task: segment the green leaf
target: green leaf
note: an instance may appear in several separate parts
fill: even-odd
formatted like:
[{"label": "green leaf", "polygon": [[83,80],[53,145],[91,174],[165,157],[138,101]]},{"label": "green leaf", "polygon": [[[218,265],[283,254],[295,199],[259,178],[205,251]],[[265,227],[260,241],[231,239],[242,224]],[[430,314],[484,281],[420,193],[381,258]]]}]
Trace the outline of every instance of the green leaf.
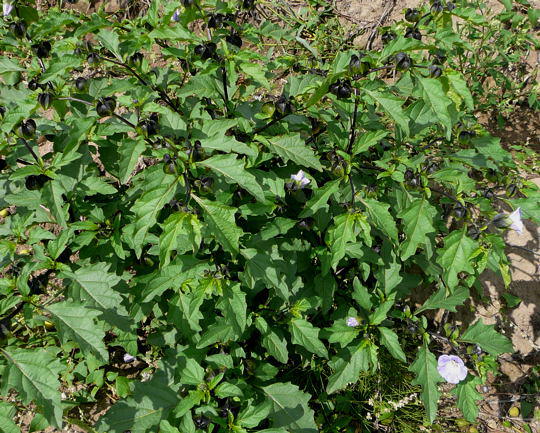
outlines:
[{"label": "green leaf", "polygon": [[20,428],[13,421],[15,418],[16,411],[16,407],[4,401],[0,401],[0,431],[3,433],[21,433]]},{"label": "green leaf", "polygon": [[271,356],[272,356],[278,361],[284,364],[288,363],[288,358],[287,341],[278,331],[271,328],[263,317],[259,316],[255,321],[255,325],[261,334],[262,338],[261,343]]},{"label": "green leaf", "polygon": [[222,311],[227,322],[232,328],[239,338],[241,336],[245,329],[247,321],[247,312],[246,295],[241,291],[239,283],[231,287],[227,287],[223,290],[223,294],[216,306]]},{"label": "green leaf", "polygon": [[318,429],[314,419],[314,412],[309,406],[310,395],[299,390],[298,386],[288,383],[276,383],[262,388],[268,399],[272,404],[272,408],[269,415],[272,421],[272,427],[277,428],[284,428],[291,433],[317,433]]},{"label": "green leaf", "polygon": [[185,385],[193,385],[197,386],[204,383],[205,377],[205,372],[204,368],[200,366],[198,362],[194,359],[183,355],[178,357],[176,371],[179,376],[178,380],[180,384]]},{"label": "green leaf", "polygon": [[42,192],[42,198],[44,202],[49,208],[56,222],[63,228],[67,228],[67,221],[69,217],[67,209],[63,206],[64,202],[61,195],[63,191],[60,188],[57,182],[53,181],[50,181],[43,187]]},{"label": "green leaf", "polygon": [[443,308],[452,312],[456,312],[456,306],[462,305],[469,297],[469,289],[465,287],[461,286],[447,296],[446,289],[442,288],[430,296],[421,307],[416,310],[414,314],[418,314],[423,311],[431,309],[436,309]]},{"label": "green leaf", "polygon": [[382,108],[395,122],[407,136],[410,134],[409,125],[409,121],[402,108],[404,101],[397,97],[386,93],[381,93],[377,91],[373,91],[363,88],[364,92],[370,96],[373,100],[379,104]]},{"label": "green leaf", "polygon": [[425,235],[436,232],[432,223],[437,212],[435,208],[424,198],[412,201],[413,202],[397,216],[403,219],[404,231],[407,237],[401,246],[401,260],[404,261],[415,254],[419,245],[425,244],[430,242],[429,238]]},{"label": "green leaf", "polygon": [[495,356],[500,354],[513,352],[513,347],[511,341],[506,337],[500,334],[494,329],[494,325],[486,325],[479,319],[477,322],[470,326],[459,339],[461,341],[473,344],[477,344],[485,351]]},{"label": "green leaf", "polygon": [[371,222],[387,236],[391,239],[397,241],[398,237],[398,231],[394,219],[388,210],[390,206],[389,204],[379,202],[379,201],[371,199],[363,199],[362,202],[366,207],[366,211]]},{"label": "green leaf", "polygon": [[365,152],[372,146],[376,144],[383,138],[388,135],[389,131],[385,130],[378,130],[376,131],[369,131],[359,134],[358,138],[355,142],[353,146],[352,153],[354,155]]},{"label": "green leaf", "polygon": [[305,145],[305,141],[301,138],[299,134],[292,134],[290,135],[277,136],[269,139],[261,136],[255,136],[256,140],[267,146],[271,152],[281,157],[286,162],[290,160],[294,162],[300,166],[313,168],[319,171],[322,171],[322,166],[319,160],[311,148]]},{"label": "green leaf", "polygon": [[336,216],[334,219],[334,225],[327,231],[326,238],[326,243],[330,248],[331,254],[331,258],[330,262],[331,266],[335,268],[341,259],[345,256],[347,243],[348,244],[355,241],[356,237],[354,232],[354,228],[356,217],[356,215],[351,213],[347,213]]},{"label": "green leaf", "polygon": [[12,348],[0,351],[7,359],[7,367],[2,374],[2,391],[5,396],[10,389],[15,389],[23,403],[27,404],[33,401],[44,410],[44,414],[48,421],[56,427],[62,429],[62,415],[61,396],[59,391],[60,383],[58,379],[59,372],[64,368],[54,354],[42,348],[29,350]]},{"label": "green leaf", "polygon": [[325,328],[325,333],[328,333],[328,338],[329,343],[334,344],[336,343],[343,347],[347,346],[350,343],[358,336],[360,331],[354,327],[347,326],[346,319],[339,319],[329,328]]},{"label": "green leaf", "polygon": [[322,187],[317,188],[314,193],[312,198],[307,202],[304,209],[299,216],[300,218],[304,218],[312,216],[320,209],[327,207],[327,203],[330,198],[338,192],[340,181],[342,180],[338,179],[333,181],[328,182]]},{"label": "green leaf", "polygon": [[443,279],[451,290],[459,284],[458,273],[464,271],[473,274],[474,272],[470,259],[473,252],[478,244],[467,236],[467,227],[465,226],[460,230],[455,230],[444,239],[444,247],[438,251],[437,263],[443,267]]},{"label": "green leaf", "polygon": [[168,217],[163,224],[163,231],[160,237],[159,243],[160,257],[160,266],[163,267],[168,265],[170,261],[170,255],[171,251],[176,250],[179,255],[191,251],[196,253],[202,241],[202,235],[201,233],[202,225],[197,216],[193,214],[184,212],[176,212]]},{"label": "green leaf", "polygon": [[303,319],[296,318],[291,320],[289,328],[292,336],[292,343],[297,344],[303,347],[307,350],[321,357],[327,358],[329,356],[326,348],[319,338],[319,334],[320,330],[312,325],[312,324]]},{"label": "green leaf", "polygon": [[109,272],[110,264],[102,263],[96,263],[79,268],[75,271],[63,271],[60,275],[61,278],[69,278],[73,283],[71,289],[71,293],[74,298],[79,301],[86,301],[89,305],[98,307],[104,309],[117,309],[120,305],[122,298],[118,292],[114,291],[113,287],[121,281],[121,277]]},{"label": "green leaf", "polygon": [[383,327],[379,327],[378,329],[380,333],[381,342],[388,350],[393,357],[403,362],[407,362],[405,353],[403,351],[400,345],[398,337],[396,333],[390,329]]},{"label": "green leaf", "polygon": [[452,132],[452,119],[449,110],[449,106],[452,105],[452,101],[446,94],[440,81],[434,78],[419,78],[418,81],[423,93],[423,99],[426,104],[431,110],[437,118],[441,124],[445,127],[447,139],[450,140]]},{"label": "green leaf", "polygon": [[210,158],[197,163],[199,164],[208,167],[219,175],[224,177],[228,183],[237,184],[252,194],[259,202],[266,202],[263,190],[254,175],[245,170],[244,165],[244,161],[237,159],[236,154],[230,154],[226,155],[216,155]]},{"label": "green leaf", "polygon": [[437,362],[435,357],[429,350],[426,343],[418,350],[417,358],[409,368],[409,370],[415,373],[416,377],[412,383],[412,385],[420,385],[422,388],[421,395],[421,399],[424,404],[428,421],[431,423],[435,420],[438,402],[440,395],[437,388],[437,383],[443,381],[437,370]]},{"label": "green leaf", "polygon": [[260,252],[255,249],[250,248],[248,249],[242,249],[241,254],[246,258],[246,270],[245,275],[249,278],[250,282],[249,286],[253,288],[258,281],[263,281],[268,287],[276,289],[278,294],[283,300],[287,301],[291,295],[286,276],[283,271],[282,267],[279,266],[279,261],[274,259],[270,254]]},{"label": "green leaf", "polygon": [[15,62],[7,57],[1,57],[0,60],[0,74],[3,74],[7,72],[10,72],[25,71],[25,69]]},{"label": "green leaf", "polygon": [[139,160],[146,147],[144,140],[140,139],[123,138],[122,140],[117,143],[117,150],[119,155],[117,172],[118,178],[122,184],[126,184],[130,178]]},{"label": "green leaf", "polygon": [[334,374],[329,377],[326,392],[330,394],[346,388],[350,384],[356,383],[361,372],[369,370],[369,349],[365,343],[363,343],[351,351],[345,350],[340,353],[340,357],[333,363]]},{"label": "green leaf", "polygon": [[476,386],[481,384],[481,380],[477,377],[473,376],[469,374],[465,380],[457,384],[452,393],[457,396],[457,406],[461,411],[466,420],[470,422],[476,421],[479,411],[476,401],[482,400],[483,396],[476,390]]},{"label": "green leaf", "polygon": [[122,61],[122,59],[118,49],[120,44],[118,35],[112,31],[104,29],[101,29],[97,35],[96,34],[97,38],[105,48],[112,52],[116,56],[118,60]]},{"label": "green leaf", "polygon": [[147,382],[140,382],[136,383],[133,391],[133,396],[125,400],[121,400],[114,404],[105,415],[100,418],[96,426],[98,432],[115,433],[124,433],[127,429],[134,433],[146,433],[150,431],[156,431],[154,427],[158,425],[178,403],[180,396],[170,386],[167,382],[164,374],[160,370]]},{"label": "green leaf", "polygon": [[149,230],[156,224],[158,214],[161,210],[174,196],[175,191],[180,178],[176,176],[164,173],[160,164],[149,168],[143,172],[144,183],[142,185],[143,194],[136,200],[131,209],[135,216],[134,222],[125,227],[123,239],[135,250],[137,257],[141,256],[142,250],[146,243]]},{"label": "green leaf", "polygon": [[59,332],[61,340],[65,343],[70,340],[76,341],[79,346],[84,353],[91,353],[104,363],[108,362],[108,352],[103,341],[105,334],[103,329],[96,325],[96,317],[100,315],[100,311],[89,308],[80,303],[64,302],[60,302],[48,306],[47,309],[54,317],[53,319]]},{"label": "green leaf", "polygon": [[371,325],[377,325],[384,321],[387,317],[388,313],[394,304],[395,302],[395,296],[394,296],[380,304],[374,311],[374,312],[369,315],[369,320]]},{"label": "green leaf", "polygon": [[444,76],[448,81],[450,85],[455,91],[463,100],[469,110],[474,110],[474,101],[472,95],[467,86],[466,82],[460,73],[456,71],[446,70]]},{"label": "green leaf", "polygon": [[250,428],[254,428],[258,426],[265,418],[266,420],[272,409],[273,404],[270,400],[266,400],[261,403],[256,405],[249,400],[247,407],[238,414],[237,421],[242,427]]},{"label": "green leaf", "polygon": [[239,238],[242,236],[243,232],[236,224],[234,215],[238,210],[218,202],[214,202],[200,198],[192,194],[192,196],[202,209],[204,213],[206,222],[210,231],[213,235],[218,243],[220,243],[224,249],[235,256],[239,251]]}]

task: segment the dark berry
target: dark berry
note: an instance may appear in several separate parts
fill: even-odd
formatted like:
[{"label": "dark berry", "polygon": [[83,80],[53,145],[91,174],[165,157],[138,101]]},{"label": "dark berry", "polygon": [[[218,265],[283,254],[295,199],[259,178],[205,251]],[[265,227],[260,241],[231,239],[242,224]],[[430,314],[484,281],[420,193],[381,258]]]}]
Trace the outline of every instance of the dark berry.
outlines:
[{"label": "dark berry", "polygon": [[208,28],[219,28],[222,26],[225,16],[221,14],[217,13],[219,14],[214,14],[209,17],[208,22]]},{"label": "dark berry", "polygon": [[52,103],[52,95],[47,92],[43,92],[45,93],[40,93],[37,98],[40,105],[45,109],[51,108],[50,107]]},{"label": "dark berry", "polygon": [[231,33],[231,34],[226,36],[226,41],[230,44],[239,48],[241,48],[242,44],[242,40],[238,33]]},{"label": "dark berry", "polygon": [[436,65],[430,65],[428,68],[429,73],[431,78],[437,78],[441,76],[442,74],[442,70],[440,66]]},{"label": "dark berry", "polygon": [[149,137],[155,135],[158,131],[158,124],[155,120],[151,119],[147,119],[141,123],[141,127],[145,134],[145,135]]},{"label": "dark berry", "polygon": [[32,48],[36,55],[40,58],[44,58],[48,57],[49,54],[52,47],[50,43],[51,42],[45,41],[42,42],[37,44],[32,45]]},{"label": "dark berry", "polygon": [[242,7],[244,9],[251,9],[253,8],[255,4],[255,0],[243,0]]},{"label": "dark berry", "polygon": [[0,117],[3,117],[5,115],[6,111],[6,107],[5,106],[1,106],[0,104]]},{"label": "dark berry", "polygon": [[199,429],[204,429],[209,425],[210,421],[209,419],[204,416],[199,416],[193,419],[196,427]]},{"label": "dark berry", "polygon": [[0,159],[0,171],[1,171],[7,168],[7,163],[5,159]]},{"label": "dark berry", "polygon": [[205,46],[201,44],[194,46],[194,53],[199,56],[200,56],[204,53],[205,49]]},{"label": "dark berry", "polygon": [[292,111],[292,105],[290,101],[286,97],[282,96],[276,101],[275,106],[275,108],[277,113],[283,116],[291,113]]},{"label": "dark berry", "polygon": [[25,138],[31,138],[34,136],[36,129],[36,124],[34,120],[32,119],[28,119],[27,121],[23,121],[20,125],[19,130],[20,135]]},{"label": "dark berry", "polygon": [[142,64],[144,57],[142,53],[138,52],[135,52],[130,58],[130,62],[134,65],[139,66]]},{"label": "dark berry", "polygon": [[192,6],[193,4],[194,6],[195,0],[182,0],[182,5],[187,8]]},{"label": "dark berry", "polygon": [[87,57],[87,62],[90,64],[98,64],[100,60],[100,58],[98,54],[96,53],[89,53]]},{"label": "dark berry", "polygon": [[458,218],[462,218],[466,216],[467,212],[467,210],[464,206],[460,204],[456,204],[453,209],[453,211],[454,215]]},{"label": "dark berry", "polygon": [[86,78],[82,77],[78,77],[75,82],[75,85],[78,91],[83,91],[86,89],[88,82],[88,81]]},{"label": "dark berry", "polygon": [[396,63],[396,68],[400,70],[405,70],[409,69],[412,65],[412,61],[410,57],[406,54],[402,52],[398,52],[395,57]]},{"label": "dark berry", "polygon": [[100,117],[106,117],[112,115],[116,107],[116,102],[114,98],[112,97],[107,97],[105,98],[100,98],[96,106],[96,111]]},{"label": "dark berry", "polygon": [[14,37],[20,38],[24,37],[26,33],[26,26],[23,22],[19,22],[17,23],[11,23],[9,27],[11,32],[16,36]]},{"label": "dark berry", "polygon": [[29,90],[34,91],[41,87],[40,86],[39,82],[35,79],[32,79],[28,84],[27,86]]},{"label": "dark berry", "polygon": [[32,175],[28,176],[25,180],[25,185],[28,190],[36,190],[41,189],[46,182],[51,179],[47,176],[42,174],[38,175]]},{"label": "dark berry", "polygon": [[409,27],[411,28],[408,28],[404,35],[405,38],[412,38],[416,39],[420,41],[422,38],[422,36],[420,32],[414,27]]},{"label": "dark berry", "polygon": [[408,8],[405,13],[405,19],[410,22],[416,22],[420,20],[421,15],[419,10],[414,8]]},{"label": "dark berry", "polygon": [[447,2],[446,5],[446,9],[449,11],[451,11],[455,9],[456,8],[455,4],[451,2]]},{"label": "dark berry", "polygon": [[397,35],[393,32],[389,32],[386,32],[381,35],[381,39],[384,45],[388,44],[390,42],[395,39],[396,39]]},{"label": "dark berry", "polygon": [[440,1],[436,1],[432,4],[431,8],[431,12],[434,14],[437,14],[443,11],[444,9],[444,7]]}]

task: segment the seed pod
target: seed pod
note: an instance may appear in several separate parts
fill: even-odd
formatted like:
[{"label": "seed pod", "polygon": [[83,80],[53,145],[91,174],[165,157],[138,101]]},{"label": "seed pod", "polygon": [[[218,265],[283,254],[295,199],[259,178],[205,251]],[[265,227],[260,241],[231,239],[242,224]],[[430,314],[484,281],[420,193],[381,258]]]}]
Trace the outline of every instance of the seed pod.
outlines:
[{"label": "seed pod", "polygon": [[431,78],[437,78],[441,76],[442,74],[442,70],[440,66],[436,65],[430,65],[428,68],[429,73]]},{"label": "seed pod", "polygon": [[40,105],[45,109],[51,108],[50,107],[52,103],[52,95],[47,92],[43,92],[45,93],[40,93],[37,98]]},{"label": "seed pod", "polygon": [[0,159],[0,171],[1,171],[7,168],[7,163],[5,159]]},{"label": "seed pod", "polygon": [[385,45],[392,41],[392,40],[396,39],[397,35],[393,32],[390,31],[383,33],[381,36],[382,43]]},{"label": "seed pod", "polygon": [[25,36],[26,32],[26,26],[24,22],[18,22],[16,23],[11,23],[9,27],[10,31],[13,33],[16,38],[21,38]]},{"label": "seed pod", "polygon": [[98,54],[96,53],[89,53],[87,57],[87,62],[92,65],[98,64],[100,62],[100,58]]},{"label": "seed pod", "polygon": [[48,41],[43,41],[43,42],[36,44],[32,45],[32,48],[35,54],[40,58],[45,58],[49,56],[50,51],[52,47],[50,42]]},{"label": "seed pod", "polygon": [[444,7],[440,1],[436,1],[432,4],[431,9],[431,13],[433,14],[437,14],[443,11],[444,9]]},{"label": "seed pod", "polygon": [[404,36],[406,38],[412,38],[416,39],[420,41],[422,38],[422,36],[420,32],[414,27],[409,27],[405,33]]},{"label": "seed pod", "polygon": [[238,33],[234,33],[234,32],[229,35],[226,36],[226,41],[230,44],[239,48],[241,48],[243,43],[241,38]]},{"label": "seed pod", "polygon": [[406,54],[402,52],[398,52],[395,57],[396,63],[396,69],[401,70],[408,70],[412,65],[412,61],[410,57]]},{"label": "seed pod", "polygon": [[420,12],[418,9],[412,8],[408,8],[405,13],[405,19],[410,22],[415,22],[419,21],[420,17],[421,17]]},{"label": "seed pod", "polygon": [[142,53],[138,52],[135,52],[130,58],[130,62],[134,65],[139,66],[142,64],[144,57]]},{"label": "seed pod", "polygon": [[26,121],[21,122],[20,126],[19,127],[19,132],[20,136],[21,136],[28,139],[33,137],[35,133],[36,129],[36,124],[34,120],[33,119],[29,119]]},{"label": "seed pod", "polygon": [[76,89],[82,92],[83,91],[87,88],[88,81],[86,78],[82,77],[78,77],[75,82]]}]

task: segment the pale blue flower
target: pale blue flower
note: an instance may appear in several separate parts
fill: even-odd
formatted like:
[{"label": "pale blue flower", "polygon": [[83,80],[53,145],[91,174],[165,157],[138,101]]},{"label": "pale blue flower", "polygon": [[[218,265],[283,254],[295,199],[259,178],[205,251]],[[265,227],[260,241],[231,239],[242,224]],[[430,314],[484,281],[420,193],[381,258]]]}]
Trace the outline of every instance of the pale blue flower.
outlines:
[{"label": "pale blue flower", "polygon": [[456,384],[463,380],[467,377],[468,372],[467,368],[462,360],[458,356],[452,355],[441,355],[438,359],[437,369],[440,375],[449,383]]},{"label": "pale blue flower", "polygon": [[11,13],[14,8],[13,4],[11,0],[4,0],[3,3],[3,16],[5,17],[11,14]]},{"label": "pale blue flower", "polygon": [[359,322],[357,318],[351,316],[346,319],[346,322],[347,326],[351,327],[355,327],[359,326]]},{"label": "pale blue flower", "polygon": [[506,214],[502,213],[495,216],[492,222],[496,227],[501,228],[509,228],[515,230],[520,236],[523,232],[524,227],[523,223],[521,219],[522,215],[521,214],[521,208],[517,208],[515,211],[510,214]]},{"label": "pale blue flower", "polygon": [[135,361],[136,357],[135,357],[128,353],[125,353],[123,359],[125,363],[130,363],[134,361]]},{"label": "pale blue flower", "polygon": [[178,22],[180,21],[180,10],[178,9],[177,8],[171,18],[171,21]]},{"label": "pale blue flower", "polygon": [[310,181],[306,176],[303,170],[299,170],[296,174],[291,175],[291,179],[297,184],[299,188],[302,188],[310,183]]}]

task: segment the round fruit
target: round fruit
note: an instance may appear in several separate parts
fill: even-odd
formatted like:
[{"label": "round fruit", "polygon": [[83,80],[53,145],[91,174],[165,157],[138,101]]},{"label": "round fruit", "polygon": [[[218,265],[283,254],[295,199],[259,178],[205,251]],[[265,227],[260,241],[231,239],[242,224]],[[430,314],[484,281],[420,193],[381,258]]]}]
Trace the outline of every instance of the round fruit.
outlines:
[{"label": "round fruit", "polygon": [[149,137],[155,135],[158,131],[158,124],[155,120],[151,119],[147,119],[141,123],[141,127],[145,134],[145,135]]},{"label": "round fruit", "polygon": [[86,89],[88,82],[88,80],[83,77],[78,77],[75,82],[75,85],[78,91],[83,91]]},{"label": "round fruit", "polygon": [[337,97],[341,99],[346,99],[350,97],[352,93],[352,90],[350,84],[351,83],[345,82],[337,89]]},{"label": "round fruit", "polygon": [[45,175],[41,174],[39,175],[32,175],[28,176],[25,180],[25,185],[28,190],[37,190],[41,189],[44,185],[50,178]]},{"label": "round fruit", "polygon": [[441,76],[442,74],[442,70],[440,66],[436,65],[430,65],[428,68],[429,73],[431,78],[437,78]]},{"label": "round fruit", "polygon": [[242,7],[245,9],[251,9],[253,8],[255,4],[255,0],[243,0]]},{"label": "round fruit", "polygon": [[6,169],[7,167],[7,163],[5,159],[0,159],[0,171]]},{"label": "round fruit", "polygon": [[106,117],[112,115],[116,107],[116,100],[112,97],[107,97],[103,98],[100,98],[96,106],[96,111],[100,117]]},{"label": "round fruit", "polygon": [[131,63],[135,65],[139,66],[142,64],[144,57],[142,53],[138,52],[135,52],[130,58]]},{"label": "round fruit", "polygon": [[397,35],[393,32],[386,32],[381,35],[381,39],[384,45],[388,44],[390,42],[395,39],[396,39]]},{"label": "round fruit", "polygon": [[434,14],[437,14],[443,11],[444,9],[444,7],[440,1],[436,1],[432,4],[431,8],[431,12]]},{"label": "round fruit", "polygon": [[193,4],[194,6],[195,0],[182,0],[182,2],[183,6],[187,8],[187,7],[191,7]]},{"label": "round fruit", "polygon": [[26,33],[26,26],[23,22],[19,22],[17,23],[11,23],[9,27],[11,32],[16,36],[14,37],[20,38],[24,37]]},{"label": "round fruit", "polygon": [[286,115],[291,113],[292,111],[292,104],[286,97],[282,96],[276,101],[275,105],[275,109],[278,114],[282,115]]},{"label": "round fruit", "polygon": [[419,21],[420,17],[421,17],[420,12],[418,9],[412,8],[408,8],[405,13],[405,19],[410,22],[415,22]]},{"label": "round fruit", "polygon": [[0,105],[0,117],[3,117],[6,112],[6,108],[5,107]]},{"label": "round fruit", "polygon": [[218,28],[222,26],[225,16],[221,14],[217,13],[219,14],[215,14],[211,15],[208,21],[208,28]]},{"label": "round fruit", "polygon": [[35,78],[28,82],[27,86],[29,90],[33,91],[37,90],[40,86],[37,80]]},{"label": "round fruit", "polygon": [[7,208],[0,211],[0,217],[3,218],[7,217],[9,215],[9,211]]},{"label": "round fruit", "polygon": [[23,137],[28,139],[33,137],[35,133],[37,127],[35,122],[33,119],[29,119],[26,121],[21,122],[19,129],[19,135]]},{"label": "round fruit", "polygon": [[396,68],[400,70],[405,70],[409,69],[412,65],[412,61],[410,57],[406,54],[402,52],[398,52],[395,57],[396,61]]},{"label": "round fruit", "polygon": [[44,325],[46,329],[50,330],[54,328],[54,324],[51,322],[47,320],[45,322],[44,320]]},{"label": "round fruit", "polygon": [[474,131],[471,131],[465,130],[460,132],[458,137],[459,141],[463,142],[467,142],[476,135]]},{"label": "round fruit", "polygon": [[262,105],[261,112],[268,117],[272,116],[274,113],[276,109],[275,105],[272,103],[268,102]]},{"label": "round fruit", "polygon": [[242,44],[243,43],[241,37],[237,34],[239,33],[230,33],[232,34],[226,36],[226,41],[230,44],[239,48],[241,48]]},{"label": "round fruit", "polygon": [[467,209],[463,206],[461,204],[457,204],[454,208],[453,210],[454,214],[457,218],[461,218],[465,217],[467,213]]},{"label": "round fruit", "polygon": [[194,46],[194,53],[199,56],[200,56],[204,53],[205,49],[205,46],[201,44]]},{"label": "round fruit", "polygon": [[520,409],[516,406],[514,406],[509,409],[508,413],[510,417],[518,417],[520,414]]},{"label": "round fruit", "polygon": [[405,38],[412,38],[416,39],[420,41],[422,38],[422,36],[420,32],[414,27],[409,27],[411,28],[408,28],[404,35]]},{"label": "round fruit", "polygon": [[43,41],[43,42],[36,44],[32,45],[32,48],[36,55],[40,58],[44,58],[48,57],[49,54],[52,47],[50,42],[48,41]]},{"label": "round fruit", "polygon": [[87,57],[87,62],[90,64],[98,64],[100,60],[100,58],[98,54],[96,53],[89,53]]},{"label": "round fruit", "polygon": [[43,92],[45,93],[40,93],[37,98],[40,105],[45,109],[51,108],[50,107],[52,103],[52,95],[47,92]]}]

